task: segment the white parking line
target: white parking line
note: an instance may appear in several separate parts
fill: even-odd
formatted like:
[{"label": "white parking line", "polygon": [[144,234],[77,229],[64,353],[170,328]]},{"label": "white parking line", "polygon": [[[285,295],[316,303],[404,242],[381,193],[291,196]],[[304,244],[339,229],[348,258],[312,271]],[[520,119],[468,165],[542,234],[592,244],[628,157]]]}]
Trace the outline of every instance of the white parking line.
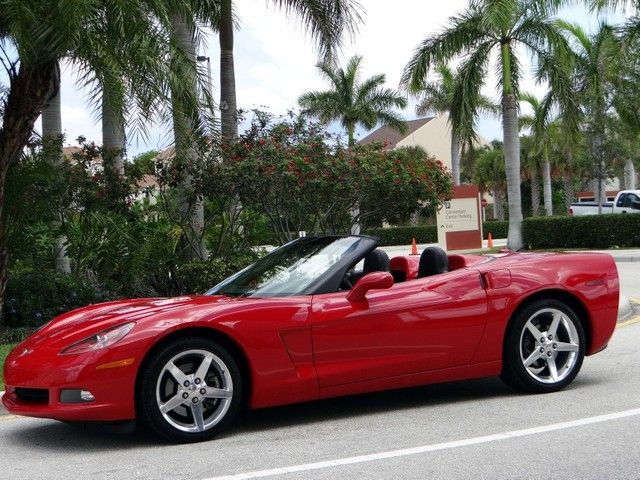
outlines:
[{"label": "white parking line", "polygon": [[572,428],[615,420],[640,415],[640,408],[570,421],[530,428],[442,443],[426,445],[416,447],[362,455],[344,458],[271,469],[254,471],[224,476],[210,478],[205,480],[246,480],[330,468],[340,466],[356,464],[445,450],[505,440]]}]

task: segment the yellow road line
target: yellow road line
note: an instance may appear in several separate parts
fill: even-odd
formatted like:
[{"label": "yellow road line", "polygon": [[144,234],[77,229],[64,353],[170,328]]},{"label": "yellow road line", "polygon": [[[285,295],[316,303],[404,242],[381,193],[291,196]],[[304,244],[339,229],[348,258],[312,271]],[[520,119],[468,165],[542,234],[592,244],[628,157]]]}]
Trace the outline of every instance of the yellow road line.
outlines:
[{"label": "yellow road line", "polygon": [[640,303],[640,297],[630,297],[629,300],[635,303]]},{"label": "yellow road line", "polygon": [[625,321],[618,324],[616,328],[623,328],[630,325],[638,323],[640,323],[640,315],[638,315],[626,321]]}]

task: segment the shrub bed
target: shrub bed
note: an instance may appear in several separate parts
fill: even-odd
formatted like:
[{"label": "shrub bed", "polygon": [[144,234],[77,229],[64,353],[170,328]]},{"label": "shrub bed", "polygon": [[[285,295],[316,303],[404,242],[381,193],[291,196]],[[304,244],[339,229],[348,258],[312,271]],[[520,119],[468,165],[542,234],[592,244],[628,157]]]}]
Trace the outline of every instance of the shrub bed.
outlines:
[{"label": "shrub bed", "polygon": [[[420,225],[418,226],[408,226],[384,228],[373,228],[365,230],[365,234],[375,236],[380,239],[380,246],[409,245],[414,237],[417,243],[437,243],[437,225]],[[499,238],[507,238],[508,230],[508,221],[490,221],[483,224],[483,231],[484,239],[487,239],[489,231],[494,239]]]},{"label": "shrub bed", "polygon": [[524,219],[523,224],[523,238],[525,246],[530,249],[567,248],[592,248],[603,249],[617,247],[640,247],[640,214],[609,214],[604,215],[541,217]]},{"label": "shrub bed", "polygon": [[488,234],[491,233],[493,239],[501,238],[499,239],[507,238],[508,234],[509,221],[488,221],[483,223],[483,238],[486,239],[488,238]]},{"label": "shrub bed", "polygon": [[437,227],[434,225],[423,225],[419,226],[411,226],[384,228],[369,229],[364,233],[380,238],[380,246],[406,245],[411,244],[413,238],[415,238],[417,243],[433,243],[437,242]]},{"label": "shrub bed", "polygon": [[10,327],[38,327],[60,314],[82,306],[108,300],[113,297],[85,279],[80,279],[71,275],[64,275],[49,271],[34,271],[30,269],[16,268],[11,272],[5,293],[2,320],[3,324]]}]

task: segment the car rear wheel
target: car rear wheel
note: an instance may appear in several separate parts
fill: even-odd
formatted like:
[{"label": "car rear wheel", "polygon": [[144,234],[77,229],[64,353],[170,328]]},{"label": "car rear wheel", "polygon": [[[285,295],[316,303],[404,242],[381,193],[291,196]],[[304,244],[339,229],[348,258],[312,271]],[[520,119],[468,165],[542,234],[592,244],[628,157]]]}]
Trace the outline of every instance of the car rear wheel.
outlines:
[{"label": "car rear wheel", "polygon": [[563,302],[553,299],[543,299],[532,303],[524,308],[513,318],[505,337],[502,378],[507,384],[519,390],[537,393],[545,393],[561,390],[571,383],[580,370],[585,353],[585,334],[581,323],[574,311]]},{"label": "car rear wheel", "polygon": [[231,354],[221,346],[211,340],[199,338],[184,338],[163,348],[150,359],[140,372],[141,383],[138,392],[138,406],[141,419],[154,431],[171,442],[196,442],[210,439],[226,429],[232,422],[240,407],[242,395],[242,380],[237,363]]}]

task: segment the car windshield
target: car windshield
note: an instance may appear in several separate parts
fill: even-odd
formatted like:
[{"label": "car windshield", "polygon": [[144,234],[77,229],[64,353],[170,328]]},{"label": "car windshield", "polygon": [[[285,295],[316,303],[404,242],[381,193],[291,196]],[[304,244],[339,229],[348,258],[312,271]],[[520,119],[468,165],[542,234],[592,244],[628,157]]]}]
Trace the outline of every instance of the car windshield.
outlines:
[{"label": "car windshield", "polygon": [[316,238],[310,237],[296,240],[277,249],[248,267],[220,283],[206,293],[210,295],[250,296],[287,296],[304,294],[307,289],[313,282],[322,277],[336,264],[348,255],[352,254],[364,239],[360,237],[324,237]]}]

